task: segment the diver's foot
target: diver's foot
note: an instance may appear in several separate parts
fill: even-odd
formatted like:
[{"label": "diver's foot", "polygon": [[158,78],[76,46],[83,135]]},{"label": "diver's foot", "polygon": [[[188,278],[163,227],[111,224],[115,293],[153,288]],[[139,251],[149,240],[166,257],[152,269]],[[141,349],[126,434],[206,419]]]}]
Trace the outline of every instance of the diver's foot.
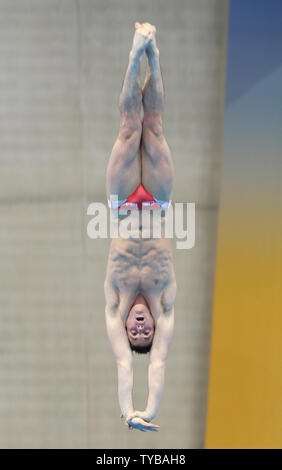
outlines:
[{"label": "diver's foot", "polygon": [[144,30],[151,32],[150,31],[154,34],[156,33],[156,27],[153,25],[147,22],[142,24],[138,22],[136,22],[135,25],[135,29],[139,31]]},{"label": "diver's foot", "polygon": [[155,26],[150,24],[151,23],[144,23],[144,27],[148,29],[152,34],[152,38],[151,40],[148,44],[146,48],[146,52],[148,59],[150,59],[156,56],[159,56],[159,50],[157,46],[156,39],[156,28]]},{"label": "diver's foot", "polygon": [[141,24],[137,22],[135,24],[135,31],[131,52],[132,55],[136,55],[140,57],[146,49],[152,40],[154,35],[153,29],[146,26],[144,26],[148,23],[142,24]]}]

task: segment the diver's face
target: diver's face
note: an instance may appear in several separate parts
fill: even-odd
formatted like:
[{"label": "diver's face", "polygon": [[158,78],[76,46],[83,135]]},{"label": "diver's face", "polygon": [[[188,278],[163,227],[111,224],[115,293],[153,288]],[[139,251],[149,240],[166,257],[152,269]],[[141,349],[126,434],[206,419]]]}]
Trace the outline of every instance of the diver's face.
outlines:
[{"label": "diver's face", "polygon": [[133,346],[147,346],[152,343],[153,338],[154,334],[154,320],[150,312],[146,306],[142,304],[136,304],[130,311],[127,318],[126,323],[127,334],[130,342]]}]

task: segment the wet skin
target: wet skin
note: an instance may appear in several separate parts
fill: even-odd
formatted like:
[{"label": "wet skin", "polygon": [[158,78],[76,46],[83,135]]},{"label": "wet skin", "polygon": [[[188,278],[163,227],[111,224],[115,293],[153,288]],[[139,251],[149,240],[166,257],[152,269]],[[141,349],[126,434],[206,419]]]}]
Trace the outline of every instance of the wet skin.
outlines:
[{"label": "wet skin", "polygon": [[[164,292],[169,285],[175,282],[175,277],[172,260],[171,244],[169,239],[119,239],[112,239],[109,256],[106,279],[106,285],[113,288],[118,296],[119,313],[121,316],[126,329],[129,341],[134,345],[147,345],[152,342],[158,318],[164,311],[163,296]],[[172,305],[174,301],[174,293],[172,293],[171,299],[167,299]]]}]

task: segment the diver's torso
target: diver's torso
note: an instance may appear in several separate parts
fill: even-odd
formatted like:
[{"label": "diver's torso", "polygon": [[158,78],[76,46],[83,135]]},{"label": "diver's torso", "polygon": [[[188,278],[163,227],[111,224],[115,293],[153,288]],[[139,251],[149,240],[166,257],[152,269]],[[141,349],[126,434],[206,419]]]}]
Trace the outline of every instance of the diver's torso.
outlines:
[{"label": "diver's torso", "polygon": [[[152,238],[152,221],[145,226],[144,218],[137,228],[132,237],[128,238],[113,238],[111,244],[109,255],[106,278],[106,285],[109,284],[118,292],[120,304],[130,306],[135,300],[138,294],[142,294],[151,308],[151,312],[155,318],[159,315],[162,308],[162,295],[165,290],[171,283],[175,282],[175,278],[172,255],[171,242],[170,238]],[[159,223],[163,229],[165,219],[162,217]],[[143,237],[145,233],[148,238]]]},{"label": "diver's torso", "polygon": [[[124,296],[134,300],[138,294],[142,294],[151,306],[153,310],[156,310],[156,305],[160,305],[161,295],[164,290],[175,278],[173,269],[171,243],[169,239],[125,239],[119,238],[112,240],[109,256],[107,274],[106,280],[112,284],[118,291],[120,297]],[[160,312],[155,312],[156,316]]]},{"label": "diver's torso", "polygon": [[142,240],[134,239],[123,239],[120,238],[112,240],[109,257],[109,266],[111,273],[111,277],[114,276],[116,286],[120,291],[125,286],[129,286],[147,290],[149,288],[160,290],[164,289],[170,280],[173,271],[171,245],[169,239],[146,239]]}]

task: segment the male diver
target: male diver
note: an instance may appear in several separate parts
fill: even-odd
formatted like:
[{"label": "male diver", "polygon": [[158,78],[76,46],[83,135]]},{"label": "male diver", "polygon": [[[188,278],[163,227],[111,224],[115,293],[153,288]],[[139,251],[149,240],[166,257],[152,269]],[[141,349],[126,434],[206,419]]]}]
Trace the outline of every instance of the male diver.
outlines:
[{"label": "male diver", "polygon": [[[118,372],[118,393],[121,415],[129,429],[157,431],[160,427],[150,421],[156,416],[160,403],[164,384],[165,366],[174,326],[174,303],[176,292],[176,285],[170,239],[163,238],[124,238],[112,238],[104,286],[106,301],[105,311],[107,332],[116,360]],[[130,209],[140,211],[147,208],[161,211],[162,217],[169,206],[174,173],[172,157],[162,129],[162,113],[164,101],[164,92],[157,45],[155,36],[156,27],[148,23],[135,23],[135,33],[120,97],[120,128],[118,136],[111,153],[107,169],[106,184],[109,206],[114,210]],[[140,353],[150,353],[148,376],[148,400],[144,411],[134,410],[132,398],[133,380],[133,351]],[[141,57],[144,52],[147,58],[147,70],[145,83],[142,89],[137,81]],[[111,195],[118,195],[118,201],[111,201]],[[141,121],[140,112],[143,104],[143,118]]]}]

